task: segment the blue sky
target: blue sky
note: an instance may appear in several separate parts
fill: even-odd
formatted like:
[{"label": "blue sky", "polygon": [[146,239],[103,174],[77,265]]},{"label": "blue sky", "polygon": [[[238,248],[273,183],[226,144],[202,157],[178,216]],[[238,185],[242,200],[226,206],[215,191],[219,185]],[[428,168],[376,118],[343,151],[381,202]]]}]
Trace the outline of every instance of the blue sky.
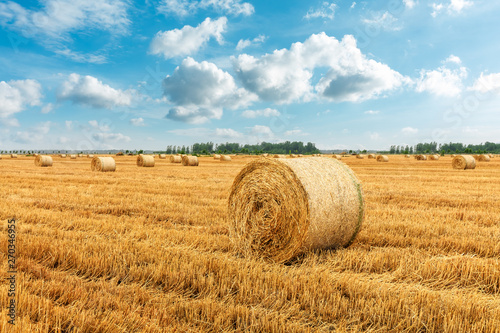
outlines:
[{"label": "blue sky", "polygon": [[478,143],[487,141],[500,142],[500,41],[500,2],[477,0],[302,1],[186,0],[129,1],[123,0],[44,0],[40,1],[0,1],[0,149],[162,149],[169,145],[189,145],[196,142],[235,142],[246,143],[292,141],[314,142],[321,149],[386,149],[391,145],[412,145],[423,141]]}]

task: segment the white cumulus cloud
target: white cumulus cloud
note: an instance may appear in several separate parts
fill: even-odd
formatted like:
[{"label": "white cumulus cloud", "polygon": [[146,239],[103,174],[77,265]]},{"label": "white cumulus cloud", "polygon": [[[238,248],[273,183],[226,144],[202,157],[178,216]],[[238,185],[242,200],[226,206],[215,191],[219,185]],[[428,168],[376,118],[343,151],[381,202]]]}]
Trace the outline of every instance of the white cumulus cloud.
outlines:
[{"label": "white cumulus cloud", "polygon": [[406,128],[402,128],[401,131],[404,134],[409,135],[413,135],[418,133],[418,129],[410,127],[404,127]]},{"label": "white cumulus cloud", "polygon": [[221,44],[223,40],[222,35],[226,28],[227,22],[227,17],[222,17],[214,21],[209,18],[206,19],[196,27],[194,27],[187,25],[180,29],[176,29],[163,32],[164,31],[159,31],[152,40],[150,47],[150,53],[156,55],[163,55],[165,59],[173,58],[173,57],[190,55],[196,52],[213,37]]},{"label": "white cumulus cloud", "polygon": [[245,40],[241,39],[239,41],[237,44],[236,49],[240,51],[247,47],[252,46],[256,46],[261,44],[265,41],[266,37],[265,35],[260,35],[258,36],[252,40],[246,39]]},{"label": "white cumulus cloud", "polygon": [[463,85],[462,80],[467,77],[467,70],[464,66],[457,69],[450,69],[444,66],[442,66],[435,70],[422,70],[420,73],[420,77],[416,83],[416,92],[427,92],[437,96],[453,97],[460,95],[463,89]]},{"label": "white cumulus cloud", "polygon": [[435,17],[439,14],[446,9],[447,13],[450,14],[459,14],[465,9],[474,5],[473,1],[467,0],[451,0],[447,3],[433,3],[432,2],[431,7],[433,10],[431,14],[431,16]]},{"label": "white cumulus cloud", "polygon": [[41,91],[41,85],[35,80],[28,79],[26,80],[13,80],[8,82],[0,81],[0,118],[3,123],[7,123],[11,125],[17,125],[17,120],[11,118],[13,115],[22,111],[28,106],[36,106],[41,105],[41,98],[43,97]]},{"label": "white cumulus cloud", "polygon": [[170,109],[166,117],[170,119],[193,123],[203,123],[213,118],[218,119],[222,116],[223,108],[228,108],[235,109],[246,106],[257,97],[241,88],[238,88],[232,76],[228,73],[218,68],[215,64],[204,61],[200,63],[189,57],[188,57],[174,70],[173,74],[166,77],[163,81],[163,88],[164,94],[170,102],[177,105]]},{"label": "white cumulus cloud", "polygon": [[305,18],[307,19],[320,18],[326,19],[327,18],[331,20],[334,18],[335,12],[335,11],[338,7],[335,3],[331,3],[324,1],[319,8],[310,8],[309,10],[304,17]]},{"label": "white cumulus cloud", "polygon": [[238,139],[243,137],[244,135],[241,133],[230,128],[217,128],[215,131],[215,135],[220,138],[234,139]]},{"label": "white cumulus cloud", "polygon": [[132,118],[130,121],[130,123],[134,126],[140,127],[145,126],[144,119],[141,117],[137,118]]},{"label": "white cumulus cloud", "polygon": [[129,106],[132,101],[132,91],[129,90],[125,91],[113,88],[94,77],[90,76],[81,76],[73,72],[61,86],[57,97],[61,100],[69,100],[76,104],[79,104],[91,106],[95,108],[105,108],[110,109],[119,106]]},{"label": "white cumulus cloud", "polygon": [[242,113],[242,117],[247,118],[267,117],[280,116],[280,112],[275,109],[269,108],[264,108],[266,109],[258,110],[247,110]]},{"label": "white cumulus cloud", "polygon": [[486,75],[483,73],[481,73],[479,78],[475,80],[472,86],[467,90],[477,91],[483,93],[493,92],[500,95],[500,73],[495,73]]},{"label": "white cumulus cloud", "polygon": [[239,0],[166,0],[162,0],[157,8],[159,12],[168,15],[173,14],[182,17],[195,14],[200,9],[212,9],[218,12],[234,16],[243,15],[248,16],[254,13],[254,7],[250,3]]},{"label": "white cumulus cloud", "polygon": [[246,89],[257,94],[263,100],[278,103],[289,103],[300,100],[311,100],[314,96],[311,80],[314,70],[318,68],[328,68],[327,72],[314,87],[319,97],[339,102],[344,101],[352,101],[356,102],[378,97],[383,93],[396,89],[410,80],[391,69],[386,65],[366,58],[356,46],[356,41],[353,36],[347,35],[340,41],[323,33],[311,35],[304,43],[296,42],[288,49],[275,50],[272,54],[266,54],[259,58],[244,54],[233,59],[234,70]]},{"label": "white cumulus cloud", "polygon": [[416,3],[414,0],[403,0],[403,4],[404,3],[406,8],[411,9],[414,7],[415,7]]}]

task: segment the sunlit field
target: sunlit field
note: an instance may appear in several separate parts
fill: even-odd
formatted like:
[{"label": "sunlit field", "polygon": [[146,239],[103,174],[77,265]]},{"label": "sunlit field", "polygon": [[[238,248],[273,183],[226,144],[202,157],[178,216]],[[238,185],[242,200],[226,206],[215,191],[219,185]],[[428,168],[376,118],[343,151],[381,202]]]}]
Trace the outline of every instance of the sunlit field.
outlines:
[{"label": "sunlit field", "polygon": [[[136,167],[136,157],[116,157],[116,172],[90,172],[90,159],[83,157],[76,159],[54,157],[54,167],[35,167],[33,157],[4,158],[0,162],[0,253],[1,259],[0,332],[200,332],[242,331],[255,332],[342,332],[346,331],[397,332],[500,332],[500,156],[488,162],[478,162],[475,170],[453,170],[449,155],[434,161],[419,161],[401,156],[390,156],[387,163],[349,157],[342,159],[354,172],[363,185],[365,204],[365,221],[357,238],[350,248],[308,253],[287,265],[243,257],[231,243],[228,232],[227,201],[233,180],[245,163],[256,157],[236,156],[228,163],[201,156],[199,167],[184,167],[156,157],[155,168]],[[15,327],[7,324],[7,219],[17,218],[17,314]]]}]

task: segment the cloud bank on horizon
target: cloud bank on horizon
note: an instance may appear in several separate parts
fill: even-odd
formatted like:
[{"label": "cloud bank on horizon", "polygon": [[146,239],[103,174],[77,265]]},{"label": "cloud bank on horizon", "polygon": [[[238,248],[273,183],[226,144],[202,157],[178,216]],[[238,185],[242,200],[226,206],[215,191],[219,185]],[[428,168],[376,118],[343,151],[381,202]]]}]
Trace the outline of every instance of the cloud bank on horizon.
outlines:
[{"label": "cloud bank on horizon", "polygon": [[494,43],[499,26],[500,4],[476,0],[415,1],[411,0],[366,2],[330,1],[303,2],[298,0],[280,2],[229,0],[158,0],[140,4],[124,0],[46,0],[26,5],[12,1],[0,2],[0,28],[4,37],[0,40],[0,127],[0,149],[162,149],[169,145],[183,145],[201,141],[250,143],[294,140],[315,142],[321,149],[385,149],[391,145],[411,145],[425,141],[476,143],[499,140],[500,68],[495,56],[498,46]]}]

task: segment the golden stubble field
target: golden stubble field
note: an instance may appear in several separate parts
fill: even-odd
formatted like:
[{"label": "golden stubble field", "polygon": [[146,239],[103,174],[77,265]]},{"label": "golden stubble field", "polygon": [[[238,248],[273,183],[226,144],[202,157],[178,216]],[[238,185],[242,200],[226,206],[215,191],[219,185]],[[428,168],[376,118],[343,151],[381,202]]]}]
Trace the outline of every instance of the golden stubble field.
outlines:
[{"label": "golden stubble field", "polygon": [[[459,171],[451,169],[451,157],[443,157],[437,161],[419,161],[391,155],[389,163],[378,163],[372,159],[343,158],[363,184],[366,207],[364,224],[355,242],[347,249],[309,253],[291,264],[283,265],[242,257],[231,244],[228,234],[227,200],[233,179],[250,157],[234,157],[230,163],[200,157],[200,167],[184,167],[156,158],[155,168],[138,168],[133,157],[116,157],[117,171],[113,173],[92,173],[89,158],[55,158],[52,168],[36,168],[32,157],[0,159],[0,253],[1,259],[0,332],[219,332],[223,331],[288,332],[370,331],[375,332],[500,332],[500,158],[478,163],[476,170]],[[13,217],[18,219],[17,315],[15,329],[7,323],[7,220]]]}]

